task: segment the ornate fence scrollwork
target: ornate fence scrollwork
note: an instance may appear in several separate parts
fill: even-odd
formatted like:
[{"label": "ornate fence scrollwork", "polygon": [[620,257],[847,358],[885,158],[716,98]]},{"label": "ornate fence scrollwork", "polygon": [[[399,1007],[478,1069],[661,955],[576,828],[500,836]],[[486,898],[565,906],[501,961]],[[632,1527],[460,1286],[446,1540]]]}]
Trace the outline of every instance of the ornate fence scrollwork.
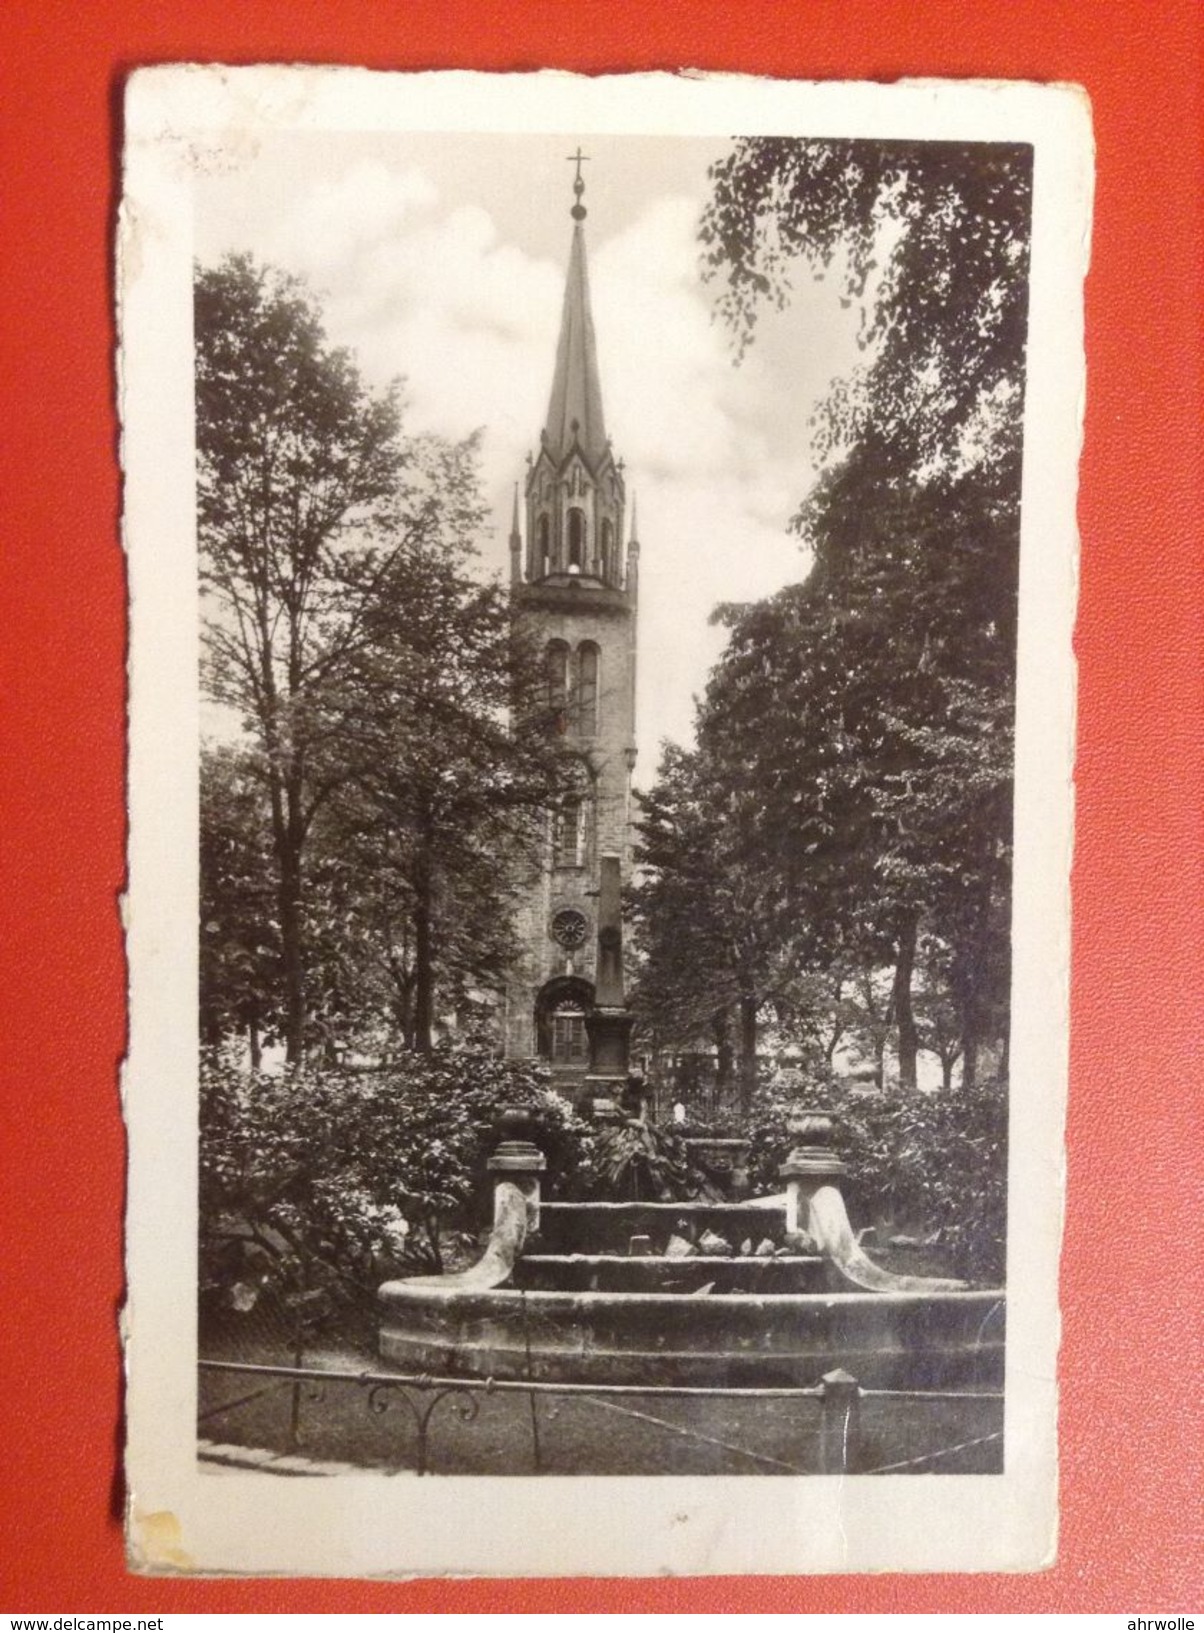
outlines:
[{"label": "ornate fence scrollwork", "polygon": [[[416,1429],[415,1472],[419,1477],[429,1472],[429,1430],[432,1416],[442,1401],[451,1398],[454,1402],[452,1410],[462,1423],[473,1424],[480,1412],[479,1392],[465,1390],[463,1384],[421,1375],[413,1378],[373,1382],[368,1390],[368,1408],[375,1415],[384,1415],[398,1398],[409,1409]],[[492,1380],[487,1380],[485,1388],[489,1390]]]}]

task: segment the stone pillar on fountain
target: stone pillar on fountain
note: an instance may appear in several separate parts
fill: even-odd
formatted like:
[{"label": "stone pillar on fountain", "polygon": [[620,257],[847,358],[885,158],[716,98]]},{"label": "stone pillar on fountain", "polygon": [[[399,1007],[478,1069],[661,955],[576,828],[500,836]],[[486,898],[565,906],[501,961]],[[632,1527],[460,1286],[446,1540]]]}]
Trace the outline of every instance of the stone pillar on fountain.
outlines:
[{"label": "stone pillar on fountain", "polygon": [[499,1140],[485,1166],[493,1180],[495,1226],[499,1221],[503,1188],[508,1182],[516,1185],[526,1201],[527,1234],[535,1234],[540,1227],[541,1175],[547,1168],[546,1158],[534,1141],[535,1116],[528,1107],[512,1106],[503,1109],[498,1115],[496,1129]]},{"label": "stone pillar on fountain", "polygon": [[837,1155],[832,1146],[836,1118],[831,1110],[799,1110],[788,1118],[788,1128],[793,1140],[792,1150],[778,1171],[786,1183],[786,1241],[806,1233],[815,1236],[816,1232],[811,1229],[811,1200],[821,1188],[836,1185],[847,1172],[847,1166]]},{"label": "stone pillar on fountain", "polygon": [[597,963],[594,1003],[585,1020],[589,1046],[589,1067],[586,1078],[586,1091],[595,1099],[620,1101],[628,1085],[630,1035],[634,1021],[625,1004],[621,910],[621,864],[618,855],[604,855],[600,860]]}]

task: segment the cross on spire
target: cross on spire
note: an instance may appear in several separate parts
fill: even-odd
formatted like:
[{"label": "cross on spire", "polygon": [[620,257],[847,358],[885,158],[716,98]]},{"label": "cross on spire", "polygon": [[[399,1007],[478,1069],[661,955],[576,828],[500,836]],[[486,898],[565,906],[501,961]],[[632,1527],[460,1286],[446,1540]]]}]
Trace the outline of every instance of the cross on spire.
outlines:
[{"label": "cross on spire", "polygon": [[575,197],[575,202],[570,213],[573,219],[579,222],[585,219],[587,211],[580,201],[586,187],[581,172],[581,164],[589,161],[589,156],[584,155],[579,144],[575,154],[566,156],[566,162],[573,162],[575,166],[575,175],[573,185],[573,190]]}]

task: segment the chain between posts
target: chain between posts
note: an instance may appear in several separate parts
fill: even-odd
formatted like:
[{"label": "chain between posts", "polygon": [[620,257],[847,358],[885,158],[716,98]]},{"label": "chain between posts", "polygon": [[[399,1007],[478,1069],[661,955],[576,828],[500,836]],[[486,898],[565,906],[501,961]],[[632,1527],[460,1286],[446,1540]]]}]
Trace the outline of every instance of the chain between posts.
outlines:
[{"label": "chain between posts", "polygon": [[[471,1425],[479,1416],[481,1395],[524,1394],[530,1401],[533,1471],[542,1472],[542,1456],[536,1400],[541,1395],[568,1397],[644,1397],[677,1399],[780,1400],[814,1401],[820,1405],[819,1446],[820,1473],[841,1475],[857,1472],[861,1400],[868,1398],[910,1399],[914,1401],[1003,1400],[1002,1392],[955,1390],[912,1391],[864,1388],[843,1368],[826,1374],[818,1386],[778,1386],[656,1385],[558,1382],[541,1380],[458,1377],[201,1359],[202,1372],[235,1374],[265,1380],[264,1387],[204,1412],[202,1422],[247,1404],[280,1385],[291,1385],[290,1444],[294,1450],[303,1444],[300,1421],[301,1402],[323,1400],[330,1384],[351,1384],[368,1390],[368,1411],[382,1417],[398,1399],[408,1408],[416,1436],[416,1474],[430,1473],[430,1435],[433,1415],[444,1400],[460,1395],[453,1409],[459,1421]],[[891,1466],[900,1468],[995,1438],[986,1436]]]}]

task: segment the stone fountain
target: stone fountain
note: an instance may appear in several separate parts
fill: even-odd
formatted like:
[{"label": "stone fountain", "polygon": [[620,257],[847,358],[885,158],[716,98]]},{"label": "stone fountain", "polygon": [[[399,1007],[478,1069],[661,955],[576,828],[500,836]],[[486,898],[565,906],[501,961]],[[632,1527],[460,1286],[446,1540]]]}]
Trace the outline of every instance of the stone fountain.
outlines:
[{"label": "stone fountain", "polygon": [[[541,1180],[546,1168],[533,1113],[519,1106],[502,1114],[488,1167],[493,1186],[493,1228],[481,1259],[464,1272],[391,1281],[382,1287],[381,1357],[405,1372],[549,1381],[731,1386],[812,1385],[832,1368],[844,1368],[866,1386],[910,1389],[1002,1386],[1005,1294],[942,1278],[898,1275],[877,1264],[862,1249],[848,1217],[842,1187],[847,1167],[836,1152],[836,1123],[831,1111],[801,1110],[791,1122],[792,1148],[780,1171],[785,1190],[775,1195],[727,1202],[542,1202]],[[589,1089],[602,1118],[615,1116],[627,1079],[631,1018],[624,999],[617,860],[603,860],[595,1009],[587,1018],[590,1052]]]}]

